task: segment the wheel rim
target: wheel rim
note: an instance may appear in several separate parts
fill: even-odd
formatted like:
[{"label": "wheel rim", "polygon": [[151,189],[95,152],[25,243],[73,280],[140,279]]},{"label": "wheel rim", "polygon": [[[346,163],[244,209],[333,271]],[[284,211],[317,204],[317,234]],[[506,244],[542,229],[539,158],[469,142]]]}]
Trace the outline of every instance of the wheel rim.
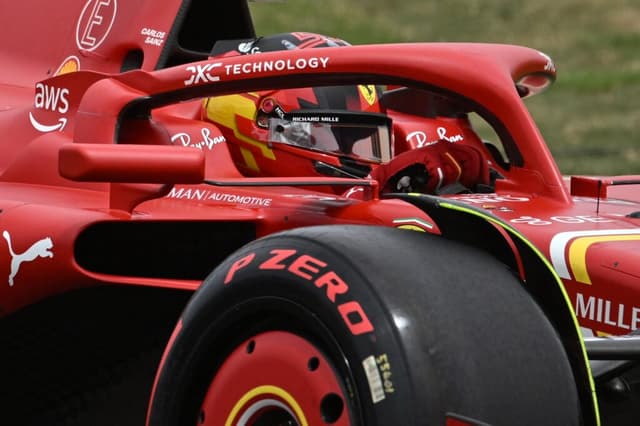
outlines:
[{"label": "wheel rim", "polygon": [[199,424],[210,426],[289,426],[328,425],[344,426],[351,425],[343,383],[329,359],[314,344],[299,336],[285,331],[269,331],[255,335],[235,348],[224,361],[209,386],[200,411]]}]

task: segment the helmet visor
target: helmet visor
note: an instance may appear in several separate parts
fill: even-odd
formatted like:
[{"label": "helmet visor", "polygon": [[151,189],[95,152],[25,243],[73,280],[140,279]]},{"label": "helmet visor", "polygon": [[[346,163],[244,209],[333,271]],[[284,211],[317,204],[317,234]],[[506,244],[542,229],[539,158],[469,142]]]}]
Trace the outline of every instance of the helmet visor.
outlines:
[{"label": "helmet visor", "polygon": [[383,114],[375,113],[323,111],[298,111],[285,114],[281,117],[269,119],[269,142],[284,143],[306,149],[314,150],[336,155],[342,155],[363,160],[377,162],[388,162],[391,158],[391,119]]}]

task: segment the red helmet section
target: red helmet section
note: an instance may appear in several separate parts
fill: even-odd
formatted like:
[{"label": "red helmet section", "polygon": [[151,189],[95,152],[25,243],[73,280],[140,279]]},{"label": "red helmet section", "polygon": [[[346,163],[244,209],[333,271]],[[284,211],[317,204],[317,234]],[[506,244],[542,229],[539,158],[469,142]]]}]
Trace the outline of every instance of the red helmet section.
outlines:
[{"label": "red helmet section", "polygon": [[[305,111],[342,111],[381,112],[379,100],[379,88],[373,85],[344,86],[306,87],[272,91],[265,91],[208,98],[204,104],[204,115],[206,119],[217,124],[227,139],[234,162],[244,174],[252,176],[304,176],[320,174],[313,165],[318,161],[337,167],[341,166],[340,156],[352,154],[349,152],[323,151],[319,148],[310,149],[292,144],[273,143],[269,139],[269,120],[273,118],[283,118],[286,113]],[[223,56],[251,54],[281,50],[308,48],[349,46],[348,42],[339,39],[311,33],[295,32],[251,39],[218,42],[212,51],[213,56]],[[362,158],[358,159],[351,155],[352,159],[367,163],[372,159]]]},{"label": "red helmet section", "polygon": [[[203,110],[205,118],[218,126],[228,142],[231,155],[238,169],[247,176],[305,176],[322,175],[335,171],[337,177],[346,170],[345,162],[353,175],[361,177],[371,176],[379,181],[384,191],[415,190],[432,193],[458,183],[461,188],[474,188],[477,183],[489,184],[489,168],[483,154],[486,150],[465,114],[454,113],[456,105],[437,95],[420,95],[420,91],[396,91],[396,96],[409,96],[415,105],[438,110],[418,115],[394,109],[393,103],[388,111],[381,104],[382,86],[362,85],[306,87],[218,96],[206,99]],[[393,135],[387,138],[376,136],[376,141],[361,151],[353,149],[353,137],[346,142],[340,139],[350,130],[331,125],[324,131],[336,140],[333,144],[323,143],[309,115],[315,113],[322,119],[327,118],[339,121],[338,115],[348,112],[384,113],[393,118]],[[221,56],[253,54],[279,50],[349,45],[342,40],[311,33],[288,33],[254,39],[219,42],[213,49],[212,55]],[[275,139],[272,124],[278,121],[282,133]],[[297,122],[288,121],[293,114],[303,114],[296,117]],[[412,184],[406,186],[407,178],[400,181],[405,175],[411,178]],[[332,112],[336,113],[336,118],[326,116]]]}]

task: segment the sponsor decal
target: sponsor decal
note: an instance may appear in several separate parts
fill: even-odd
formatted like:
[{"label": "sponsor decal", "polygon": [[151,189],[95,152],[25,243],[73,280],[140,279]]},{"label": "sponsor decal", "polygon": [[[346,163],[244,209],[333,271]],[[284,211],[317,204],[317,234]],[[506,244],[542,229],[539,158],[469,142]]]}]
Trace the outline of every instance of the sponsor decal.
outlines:
[{"label": "sponsor decal", "polygon": [[140,33],[145,38],[144,43],[149,45],[160,46],[163,44],[166,34],[166,32],[144,27]]},{"label": "sponsor decal", "polygon": [[262,53],[259,48],[258,46],[254,46],[255,42],[256,41],[252,41],[248,42],[243,42],[239,44],[237,48],[238,52],[242,53],[243,54],[251,54]]},{"label": "sponsor decal", "polygon": [[555,235],[550,242],[550,256],[553,267],[561,278],[566,279],[573,279],[578,282],[590,285],[592,283],[586,267],[586,254],[589,247],[594,244],[621,241],[640,241],[640,230],[636,229],[613,229],[595,230],[573,231],[563,232]]},{"label": "sponsor decal", "polygon": [[256,207],[270,207],[273,199],[226,193],[222,193],[204,189],[179,188],[173,187],[166,197],[176,199],[199,201],[211,201],[242,205]]},{"label": "sponsor decal", "polygon": [[51,237],[46,237],[32,244],[28,249],[21,253],[16,253],[14,250],[9,232],[5,230],[3,232],[3,236],[7,243],[11,257],[10,272],[8,279],[8,285],[13,286],[16,277],[23,263],[35,261],[38,258],[52,258],[54,254],[51,250],[53,247],[53,243]]},{"label": "sponsor decal", "polygon": [[511,223],[520,224],[525,224],[535,226],[542,226],[551,225],[555,223],[572,224],[597,223],[607,223],[614,222],[614,220],[605,217],[586,215],[578,215],[574,216],[553,216],[543,219],[530,216],[522,216],[510,220]]},{"label": "sponsor decal", "polygon": [[269,252],[269,257],[265,260],[257,260],[257,254],[253,252],[235,261],[228,270],[224,280],[224,285],[233,285],[233,280],[238,272],[248,267],[255,268],[265,271],[273,271],[277,270],[292,274],[308,282],[319,290],[323,290],[325,296],[335,307],[346,326],[353,335],[358,335],[373,332],[374,328],[359,302],[355,300],[350,300],[349,293],[349,285],[324,261],[293,249],[274,249]]},{"label": "sponsor decal", "polygon": [[225,76],[238,75],[243,75],[266,72],[277,71],[305,70],[310,69],[326,68],[330,57],[310,57],[312,58],[285,59],[249,62],[245,63],[228,65],[223,66],[220,62],[192,65],[186,67],[189,77],[184,82],[185,86],[191,86],[196,84],[220,81],[221,76],[217,74],[211,74],[217,69],[223,67]]},{"label": "sponsor decal", "polygon": [[55,131],[62,131],[66,125],[67,119],[64,117],[59,118],[57,123],[49,125],[40,123],[41,122],[37,121],[32,112],[29,112],[29,117],[31,125],[38,131],[45,133]]},{"label": "sponsor decal", "polygon": [[[57,87],[43,83],[36,83],[35,90],[34,106],[37,109],[64,114],[69,111],[69,100],[70,92],[68,88]],[[38,131],[43,133],[55,131],[62,131],[66,125],[67,121],[67,117],[59,117],[56,123],[43,123],[38,120],[31,111],[29,114],[30,124]]]},{"label": "sponsor decal", "polygon": [[577,317],[583,319],[593,321],[610,326],[632,331],[637,329],[640,325],[640,307],[636,306],[631,306],[605,299],[593,296],[587,296],[580,293],[576,293],[575,312]]},{"label": "sponsor decal", "polygon": [[452,135],[451,136],[447,135],[447,129],[444,127],[439,127],[436,129],[438,137],[439,140],[443,140],[449,142],[459,142],[464,140],[464,136],[460,134],[456,134]]},{"label": "sponsor decal", "polygon": [[220,76],[211,74],[211,71],[222,66],[218,61],[217,63],[209,63],[201,65],[192,65],[185,67],[190,76],[187,80],[184,81],[185,86],[189,86],[201,83],[214,82],[220,80]]},{"label": "sponsor decal", "polygon": [[433,139],[428,139],[427,134],[423,131],[419,130],[411,132],[407,135],[405,140],[418,148],[420,148],[438,143],[440,141],[444,141],[452,143],[459,142],[464,140],[464,136],[460,134],[456,134],[448,135],[446,127],[436,127],[437,138]]},{"label": "sponsor decal", "polygon": [[226,65],[224,67],[226,75],[242,75],[265,72],[278,71],[284,71],[326,68],[330,57],[310,57],[312,58],[285,59],[262,61],[248,62],[240,64]]},{"label": "sponsor decal", "polygon": [[290,118],[292,122],[323,122],[336,123],[340,122],[340,116],[294,116]]},{"label": "sponsor decal", "polygon": [[202,140],[196,142],[192,142],[191,135],[185,132],[181,132],[176,134],[171,137],[171,143],[178,143],[183,146],[188,147],[194,147],[202,150],[205,149],[212,150],[214,146],[220,143],[226,142],[225,136],[220,135],[211,137],[211,130],[208,128],[202,128],[201,131]]},{"label": "sponsor decal", "polygon": [[75,56],[68,56],[62,63],[53,75],[56,76],[65,74],[73,72],[80,70],[80,59]]},{"label": "sponsor decal", "polygon": [[67,112],[69,108],[69,103],[68,98],[70,93],[69,89],[52,86],[42,83],[37,83],[35,87],[36,93],[35,92],[34,106],[39,109],[43,109],[56,112],[63,114]]},{"label": "sponsor decal", "polygon": [[455,199],[462,202],[472,204],[482,204],[487,203],[487,204],[503,202],[527,202],[531,199],[527,197],[506,195],[488,194],[470,194],[468,195],[453,196],[449,198]]},{"label": "sponsor decal", "polygon": [[76,42],[79,49],[84,50],[93,51],[101,45],[110,33],[117,14],[117,0],[88,0],[82,10],[76,26]]},{"label": "sponsor decal", "polygon": [[437,143],[440,140],[427,140],[427,134],[423,131],[413,131],[406,136],[406,141],[415,146],[419,148]]}]

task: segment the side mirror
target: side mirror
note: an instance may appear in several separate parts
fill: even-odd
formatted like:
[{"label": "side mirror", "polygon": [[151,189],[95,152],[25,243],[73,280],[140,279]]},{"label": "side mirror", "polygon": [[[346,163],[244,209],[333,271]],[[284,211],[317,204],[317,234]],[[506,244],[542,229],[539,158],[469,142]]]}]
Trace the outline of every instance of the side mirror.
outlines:
[{"label": "side mirror", "polygon": [[205,161],[204,153],[200,150],[187,148],[179,146],[159,145],[70,143],[61,147],[59,153],[59,172],[61,176],[74,181],[122,183],[133,183],[196,184],[204,181]]}]

